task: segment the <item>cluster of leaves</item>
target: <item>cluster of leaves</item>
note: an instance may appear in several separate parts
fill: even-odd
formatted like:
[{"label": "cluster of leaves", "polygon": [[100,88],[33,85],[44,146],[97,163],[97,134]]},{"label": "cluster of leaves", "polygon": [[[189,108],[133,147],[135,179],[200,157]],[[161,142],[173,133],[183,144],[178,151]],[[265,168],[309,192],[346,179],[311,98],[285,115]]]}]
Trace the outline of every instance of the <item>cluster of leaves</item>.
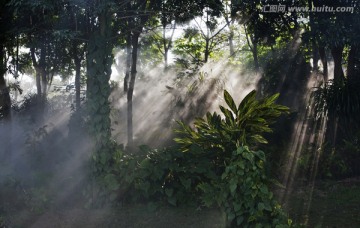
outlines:
[{"label": "cluster of leaves", "polygon": [[286,224],[284,216],[280,213],[280,209],[272,199],[272,195],[267,188],[263,169],[265,158],[263,152],[251,152],[246,145],[253,147],[260,143],[268,143],[262,134],[271,132],[270,125],[282,114],[288,112],[288,108],[274,103],[280,94],[278,94],[258,100],[256,98],[256,91],[252,91],[245,97],[241,103],[237,106],[229,93],[225,89],[224,94],[225,100],[230,109],[220,106],[220,109],[225,118],[216,113],[207,113],[206,119],[200,118],[196,119],[194,124],[195,130],[186,125],[182,122],[178,122],[182,129],[176,131],[182,136],[175,139],[178,143],[182,145],[182,150],[198,157],[206,158],[208,164],[204,172],[200,178],[201,182],[197,186],[203,193],[201,198],[206,205],[210,205],[216,202],[220,206],[224,209],[230,226],[242,226],[248,224],[252,226],[256,224],[266,224],[270,226],[271,221],[277,224]]},{"label": "cluster of leaves", "polygon": [[[151,149],[143,146],[141,148],[140,146],[141,152],[137,154],[127,155],[122,158],[120,163],[121,177],[124,181],[123,186],[126,190],[122,193],[129,193],[131,194],[131,200],[136,201],[141,201],[146,200],[150,202],[149,205],[154,206],[158,202],[164,201],[174,206],[181,204],[186,204],[196,202],[195,181],[198,177],[195,172],[200,172],[201,169],[205,169],[206,165],[206,159],[198,163],[198,161],[185,154],[174,148],[166,148],[161,150]],[[190,161],[201,165],[191,168]]]},{"label": "cluster of leaves", "polygon": [[221,176],[207,183],[202,183],[198,186],[203,192],[202,198],[205,204],[209,206],[215,204],[221,206],[225,212],[227,217],[227,225],[230,227],[286,227],[291,226],[291,220],[287,220],[279,204],[273,199],[273,194],[269,189],[267,185],[267,180],[264,172],[265,154],[261,151],[250,151],[248,147],[240,147],[232,153],[232,157]]},{"label": "cluster of leaves", "polygon": [[255,145],[258,143],[267,143],[266,139],[261,134],[272,131],[270,127],[281,114],[288,113],[289,109],[286,107],[275,103],[280,94],[278,94],[259,100],[256,99],[256,91],[254,90],[247,95],[238,106],[237,106],[229,93],[225,89],[224,94],[225,100],[230,109],[220,106],[221,111],[225,118],[223,119],[220,115],[215,112],[212,114],[208,112],[206,115],[206,119],[202,118],[197,118],[194,123],[195,131],[180,121],[178,122],[182,129],[176,130],[181,136],[181,137],[174,140],[183,146],[183,151],[186,152],[191,145],[197,145],[205,149],[209,149],[214,150],[219,153],[230,153],[240,146],[247,145]]},{"label": "cluster of leaves", "polygon": [[360,168],[359,164],[360,158],[360,132],[356,132],[350,137],[344,140],[335,147],[335,148],[327,144],[324,147],[323,155],[320,159],[321,167],[320,165],[319,175],[324,178],[339,179],[354,177],[359,176],[360,172]]},{"label": "cluster of leaves", "polygon": [[347,119],[348,122],[357,122],[359,117],[358,113],[360,112],[360,93],[356,83],[350,83],[347,79],[342,82],[334,82],[333,80],[329,80],[327,83],[323,84],[316,88],[313,94],[315,101],[315,109],[317,117],[326,112],[333,113],[340,118]]},{"label": "cluster of leaves", "polygon": [[323,155],[321,159],[322,164],[324,164],[321,168],[320,175],[327,177],[340,178],[355,176],[360,174],[359,165],[360,146],[359,144],[360,120],[358,114],[360,110],[360,94],[358,88],[358,83],[346,79],[341,82],[330,80],[326,83],[316,87],[313,94],[315,102],[315,117],[319,119],[322,118],[326,118],[329,125],[328,131],[334,131],[334,125],[336,128],[336,138],[330,137],[330,133],[326,133],[327,141],[333,144],[325,145]]},{"label": "cluster of leaves", "polygon": [[[128,186],[126,191],[131,193],[136,192],[133,196],[140,200],[157,200],[162,199],[173,205],[189,202],[196,202],[207,206],[218,205],[226,212],[228,225],[232,227],[273,226],[286,226],[290,225],[273,196],[267,185],[267,181],[264,171],[265,156],[263,152],[250,151],[246,144],[254,145],[267,142],[261,134],[272,131],[269,126],[280,114],[288,112],[288,108],[274,103],[278,96],[276,95],[259,100],[255,99],[255,91],[248,94],[238,107],[229,93],[224,91],[225,100],[230,109],[220,107],[225,117],[223,120],[217,113],[207,115],[207,119],[198,118],[195,123],[195,131],[183,123],[179,122],[182,129],[178,130],[182,137],[175,139],[183,147],[179,150],[166,149],[162,151],[154,150],[145,150],[144,156],[124,156],[121,163],[122,177]],[[129,191],[133,188],[137,191]]]}]

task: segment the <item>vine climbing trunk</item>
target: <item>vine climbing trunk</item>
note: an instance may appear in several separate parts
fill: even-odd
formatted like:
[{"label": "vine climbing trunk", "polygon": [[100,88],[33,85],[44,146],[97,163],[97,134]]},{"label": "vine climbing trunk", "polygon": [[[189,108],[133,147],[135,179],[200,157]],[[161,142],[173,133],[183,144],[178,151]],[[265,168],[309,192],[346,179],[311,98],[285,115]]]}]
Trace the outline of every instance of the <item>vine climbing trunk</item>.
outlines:
[{"label": "vine climbing trunk", "polygon": [[109,40],[111,29],[110,25],[111,21],[111,15],[104,9],[98,16],[99,23],[98,28],[95,29],[91,35],[87,47],[88,51],[87,60],[87,86],[88,84],[87,93],[87,102],[90,120],[89,121],[89,127],[90,133],[94,140],[95,152],[93,157],[96,163],[100,163],[101,165],[96,166],[97,172],[102,174],[107,164],[111,161],[110,138],[111,134],[110,125],[110,108],[108,98],[110,94],[110,89],[109,80],[111,75],[112,55],[112,47]]},{"label": "vine climbing trunk", "polygon": [[132,55],[131,74],[128,91],[127,94],[127,124],[128,142],[128,146],[132,146],[133,144],[133,94],[135,85],[135,81],[137,72],[137,61],[138,55],[137,57],[138,49],[138,45],[140,33],[138,32],[134,32],[132,36],[132,41],[131,39],[132,47]]}]

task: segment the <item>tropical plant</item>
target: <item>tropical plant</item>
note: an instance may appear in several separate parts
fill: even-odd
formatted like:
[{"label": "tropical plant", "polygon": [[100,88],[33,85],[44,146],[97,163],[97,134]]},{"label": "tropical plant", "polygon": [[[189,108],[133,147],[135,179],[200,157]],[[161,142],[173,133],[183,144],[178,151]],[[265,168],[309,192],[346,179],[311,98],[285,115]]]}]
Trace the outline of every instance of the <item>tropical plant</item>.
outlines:
[{"label": "tropical plant", "polygon": [[[262,151],[255,152],[250,150],[246,145],[253,147],[260,143],[268,143],[262,134],[272,131],[270,125],[283,113],[288,113],[289,109],[283,105],[274,104],[279,94],[257,100],[255,91],[250,92],[238,106],[228,92],[224,90],[224,97],[229,109],[219,106],[224,118],[215,112],[213,114],[207,113],[206,119],[200,118],[196,119],[193,129],[182,122],[178,122],[181,128],[176,131],[181,135],[174,140],[182,146],[182,151],[191,159],[187,170],[194,169],[192,180],[196,180],[195,188],[201,192],[200,197],[205,206],[216,204],[222,208],[225,212],[228,226],[233,227],[257,227],[286,226],[291,225],[291,220],[287,221],[279,206],[273,198],[273,194],[269,190],[264,172],[265,155]],[[202,165],[205,160],[206,165]]]},{"label": "tropical plant", "polygon": [[267,140],[263,136],[263,134],[272,131],[270,127],[282,113],[288,113],[289,109],[286,107],[275,103],[280,94],[278,94],[258,100],[256,98],[256,91],[254,90],[247,95],[238,106],[237,106],[229,93],[225,89],[224,94],[225,101],[230,109],[220,106],[220,109],[225,118],[215,112],[212,114],[208,112],[206,115],[206,119],[202,118],[197,118],[194,123],[195,130],[185,125],[182,121],[178,121],[181,128],[175,131],[182,136],[174,140],[180,144],[181,144],[184,152],[188,151],[192,145],[197,145],[205,149],[217,149],[218,152],[230,153],[240,146],[247,145],[254,146],[258,143],[267,143]]}]

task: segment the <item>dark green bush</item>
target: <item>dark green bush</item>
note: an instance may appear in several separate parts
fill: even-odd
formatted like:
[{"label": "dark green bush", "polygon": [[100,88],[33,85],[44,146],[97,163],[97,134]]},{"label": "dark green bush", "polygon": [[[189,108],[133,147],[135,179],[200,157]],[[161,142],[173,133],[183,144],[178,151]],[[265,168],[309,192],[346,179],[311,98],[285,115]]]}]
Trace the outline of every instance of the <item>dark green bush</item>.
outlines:
[{"label": "dark green bush", "polygon": [[[137,196],[137,200],[156,200],[163,199],[173,205],[189,202],[200,203],[205,206],[217,205],[225,211],[228,227],[264,227],[287,226],[292,222],[288,221],[267,186],[267,179],[264,171],[265,155],[262,151],[253,152],[246,145],[254,147],[259,143],[266,143],[266,139],[262,135],[267,132],[271,132],[269,125],[275,121],[278,116],[289,111],[286,107],[275,104],[278,94],[259,100],[255,100],[256,92],[251,92],[237,107],[229,93],[224,91],[225,100],[230,109],[220,107],[225,117],[224,119],[216,113],[212,114],[208,113],[206,119],[198,118],[195,122],[195,130],[180,122],[181,129],[177,130],[179,138],[174,139],[182,146],[181,151],[168,149],[160,151],[147,149],[143,155],[131,156],[124,156],[121,165],[122,174],[128,186],[127,192],[136,193],[131,196]],[[134,192],[128,190],[134,188]]]}]

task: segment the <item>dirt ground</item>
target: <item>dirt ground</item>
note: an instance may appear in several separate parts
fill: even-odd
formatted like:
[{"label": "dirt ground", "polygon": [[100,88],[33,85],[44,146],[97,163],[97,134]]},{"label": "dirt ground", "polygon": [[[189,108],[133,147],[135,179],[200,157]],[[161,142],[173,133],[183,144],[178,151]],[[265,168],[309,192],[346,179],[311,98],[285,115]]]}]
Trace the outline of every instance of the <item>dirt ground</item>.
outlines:
[{"label": "dirt ground", "polygon": [[27,212],[20,213],[11,219],[11,227],[50,228],[73,228],[84,227],[88,228],[111,227],[120,227],[129,228],[134,227],[179,228],[187,227],[192,228],[217,228],[224,227],[221,212],[215,209],[205,209],[201,210],[185,208],[162,208],[155,211],[150,211],[145,205],[138,205],[120,209],[93,209],[89,210],[85,209],[73,209],[65,211],[57,210],[48,211],[40,215],[38,215]]}]

